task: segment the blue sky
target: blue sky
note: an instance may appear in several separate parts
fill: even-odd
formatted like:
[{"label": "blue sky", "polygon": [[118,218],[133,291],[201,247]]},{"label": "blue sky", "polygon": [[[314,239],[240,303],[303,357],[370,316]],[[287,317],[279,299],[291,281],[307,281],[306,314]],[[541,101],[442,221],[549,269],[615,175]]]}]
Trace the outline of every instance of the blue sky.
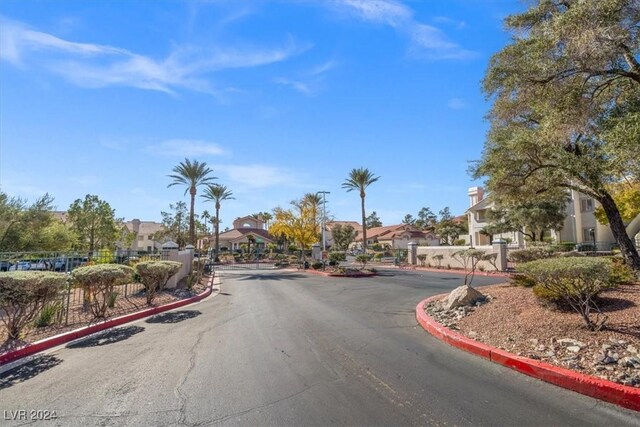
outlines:
[{"label": "blue sky", "polygon": [[[466,172],[469,161],[479,158],[488,125],[483,118],[489,107],[479,87],[491,55],[509,42],[501,19],[522,9],[520,1],[460,0],[210,1],[60,2],[3,1],[0,5],[0,188],[9,194],[32,200],[48,191],[61,211],[86,194],[96,194],[111,204],[118,217],[157,220],[170,203],[187,199],[179,187],[167,188],[172,167],[186,157],[208,162],[219,182],[228,186],[237,198],[222,205],[222,226],[229,226],[235,217],[274,209],[308,192],[329,191],[327,209],[338,220],[359,220],[359,195],[345,192],[340,186],[352,168],[365,166],[382,178],[367,190],[367,212],[375,210],[387,226],[426,205],[436,212],[448,205],[456,215],[468,208],[467,187],[475,185]],[[212,205],[198,200],[196,210],[214,210]]]}]

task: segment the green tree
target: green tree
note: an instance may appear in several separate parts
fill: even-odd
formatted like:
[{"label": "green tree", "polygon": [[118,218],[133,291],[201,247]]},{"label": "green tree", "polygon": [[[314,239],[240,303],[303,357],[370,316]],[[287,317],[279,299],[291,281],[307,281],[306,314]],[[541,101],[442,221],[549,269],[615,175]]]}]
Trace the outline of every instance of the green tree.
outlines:
[{"label": "green tree", "polygon": [[215,240],[215,260],[219,262],[219,214],[222,201],[233,199],[232,193],[226,186],[217,184],[210,184],[205,187],[204,194],[201,196],[207,201],[213,201],[215,204],[214,228]]},{"label": "green tree", "polygon": [[190,193],[189,228],[189,243],[195,246],[195,197],[197,193],[197,187],[209,184],[213,180],[218,178],[210,176],[213,171],[207,167],[206,162],[200,162],[196,160],[191,161],[187,159],[173,168],[174,174],[168,176],[174,180],[167,186],[180,185],[186,187],[184,194]]},{"label": "green tree", "polygon": [[435,231],[438,235],[442,244],[447,245],[454,245],[455,240],[459,239],[461,234],[465,234],[467,230],[464,224],[456,221],[454,216],[451,213],[449,207],[444,207],[439,213],[440,217],[435,227]]},{"label": "green tree", "polygon": [[53,198],[47,194],[39,198],[29,206],[24,199],[8,196],[5,192],[0,192],[0,251],[66,250],[74,243],[75,238],[74,234],[55,218],[52,213]]},{"label": "green tree", "polygon": [[209,221],[211,221],[212,217],[208,210],[204,210],[201,215],[206,233],[209,234],[209,230],[208,225]]},{"label": "green tree", "polygon": [[367,228],[369,229],[377,227],[381,227],[383,225],[381,221],[376,212],[377,211],[372,211],[372,213],[366,218],[365,223]]},{"label": "green tree", "polygon": [[432,212],[430,208],[426,207],[422,207],[417,214],[418,218],[415,223],[416,226],[422,229],[433,229],[437,222],[437,216]]},{"label": "green tree", "polygon": [[342,251],[346,251],[355,239],[356,235],[355,229],[349,224],[344,225],[340,224],[335,224],[331,230],[332,236],[334,243],[334,247],[332,250]]},{"label": "green tree", "polygon": [[186,203],[181,201],[179,201],[174,204],[169,204],[169,212],[161,211],[163,229],[153,234],[153,240],[160,241],[167,240],[171,240],[178,244],[179,247],[184,247],[186,244],[186,237],[188,230],[188,217]]},{"label": "green tree", "polygon": [[403,224],[411,225],[415,225],[416,221],[416,219],[410,214],[406,214],[402,221]]},{"label": "green tree", "polygon": [[592,197],[601,204],[626,263],[636,271],[640,271],[640,257],[627,233],[618,207],[607,184],[640,177],[638,150],[640,138],[640,33],[640,3],[636,0],[601,0],[596,2],[573,0],[538,0],[526,12],[506,17],[506,27],[513,32],[512,42],[492,57],[484,82],[484,90],[494,101],[489,115],[490,129],[481,160],[470,169],[475,177],[488,176],[487,186],[495,198],[510,200],[525,200],[536,194],[553,192],[563,188],[570,188]]},{"label": "green tree", "polygon": [[363,230],[363,249],[366,253],[367,247],[367,230],[365,205],[366,189],[368,186],[378,181],[380,177],[376,176],[366,168],[353,168],[341,187],[347,190],[347,192],[354,191],[358,191],[361,199],[361,209]]},{"label": "green tree", "polygon": [[98,249],[114,247],[115,242],[120,238],[120,228],[115,216],[115,212],[106,201],[101,200],[97,195],[86,195],[84,199],[77,199],[72,203],[67,212],[67,219],[72,229],[78,237],[78,244],[81,249],[88,250],[92,252]]}]

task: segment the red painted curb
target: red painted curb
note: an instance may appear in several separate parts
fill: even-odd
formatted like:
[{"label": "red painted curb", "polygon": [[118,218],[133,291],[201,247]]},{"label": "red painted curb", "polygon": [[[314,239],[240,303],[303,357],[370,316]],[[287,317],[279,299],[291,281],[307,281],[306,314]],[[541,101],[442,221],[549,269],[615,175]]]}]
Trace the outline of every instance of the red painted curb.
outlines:
[{"label": "red painted curb", "polygon": [[87,326],[51,337],[40,340],[15,350],[0,354],[0,366],[16,360],[71,341],[107,329],[117,326],[159,313],[167,311],[197,302],[212,294],[213,276],[211,276],[207,290],[193,297],[180,300],[160,306],[150,308],[111,319],[106,320],[100,323]]},{"label": "red painted curb", "polygon": [[438,323],[424,311],[424,305],[432,301],[443,298],[447,294],[441,294],[423,300],[416,306],[416,317],[419,324],[428,332],[435,337],[451,345],[527,375],[564,388],[636,411],[640,411],[640,389],[622,385],[606,380],[583,374],[543,362],[516,355],[471,339],[455,332]]}]

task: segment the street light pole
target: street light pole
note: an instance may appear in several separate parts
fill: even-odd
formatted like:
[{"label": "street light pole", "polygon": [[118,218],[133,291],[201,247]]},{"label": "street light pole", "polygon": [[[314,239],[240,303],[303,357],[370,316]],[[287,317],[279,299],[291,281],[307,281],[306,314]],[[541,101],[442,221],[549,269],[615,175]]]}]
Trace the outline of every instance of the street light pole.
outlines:
[{"label": "street light pole", "polygon": [[330,194],[330,192],[328,191],[320,191],[315,194],[322,194],[323,196],[323,207],[322,228],[322,245],[323,251],[326,251],[326,194]]}]

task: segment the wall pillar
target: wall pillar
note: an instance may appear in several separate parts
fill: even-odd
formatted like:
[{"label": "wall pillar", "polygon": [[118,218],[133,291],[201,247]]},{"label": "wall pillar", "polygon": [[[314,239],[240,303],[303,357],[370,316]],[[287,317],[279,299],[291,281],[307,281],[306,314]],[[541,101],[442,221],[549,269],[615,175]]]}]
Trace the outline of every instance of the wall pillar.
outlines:
[{"label": "wall pillar", "polygon": [[312,259],[315,261],[322,262],[322,251],[320,243],[316,243],[312,245]]},{"label": "wall pillar", "polygon": [[492,242],[493,251],[497,254],[496,261],[496,266],[499,271],[507,271],[507,246],[506,241],[501,239],[497,239]]},{"label": "wall pillar", "polygon": [[417,250],[418,244],[415,242],[409,242],[407,246],[408,246],[408,263],[411,265],[417,265],[418,260],[417,255]]}]

